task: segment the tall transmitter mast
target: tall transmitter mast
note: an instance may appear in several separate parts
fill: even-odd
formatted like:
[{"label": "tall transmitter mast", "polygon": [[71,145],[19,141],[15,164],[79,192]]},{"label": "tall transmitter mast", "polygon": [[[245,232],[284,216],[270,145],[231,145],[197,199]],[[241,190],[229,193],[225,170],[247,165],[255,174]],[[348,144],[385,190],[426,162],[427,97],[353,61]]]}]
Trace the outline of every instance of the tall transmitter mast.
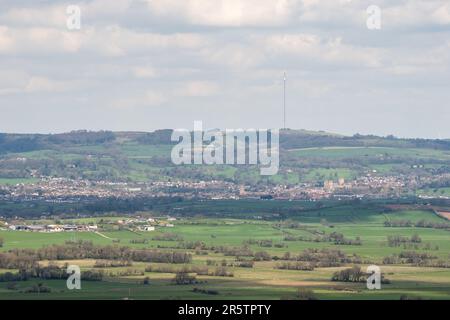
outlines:
[{"label": "tall transmitter mast", "polygon": [[283,104],[283,129],[286,129],[286,80],[287,80],[286,76],[286,72],[284,72],[283,82],[284,86],[283,95],[284,93]]}]

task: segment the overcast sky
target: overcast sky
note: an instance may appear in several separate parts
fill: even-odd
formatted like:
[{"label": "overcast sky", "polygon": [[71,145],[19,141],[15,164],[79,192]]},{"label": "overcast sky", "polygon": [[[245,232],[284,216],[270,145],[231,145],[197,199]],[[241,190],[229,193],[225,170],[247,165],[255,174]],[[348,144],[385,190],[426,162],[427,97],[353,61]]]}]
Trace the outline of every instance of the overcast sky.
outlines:
[{"label": "overcast sky", "polygon": [[[418,137],[450,138],[450,0],[418,0],[118,0],[66,1],[34,0],[0,0],[0,132],[63,132],[77,129],[150,131],[160,128],[193,128],[193,120],[202,120],[205,128],[282,128],[283,72],[287,72],[287,127],[350,134],[356,133]],[[68,30],[67,23],[67,5],[78,5],[81,9],[81,30]],[[369,30],[366,24],[368,16],[366,10],[371,4],[381,8],[381,30]]]}]

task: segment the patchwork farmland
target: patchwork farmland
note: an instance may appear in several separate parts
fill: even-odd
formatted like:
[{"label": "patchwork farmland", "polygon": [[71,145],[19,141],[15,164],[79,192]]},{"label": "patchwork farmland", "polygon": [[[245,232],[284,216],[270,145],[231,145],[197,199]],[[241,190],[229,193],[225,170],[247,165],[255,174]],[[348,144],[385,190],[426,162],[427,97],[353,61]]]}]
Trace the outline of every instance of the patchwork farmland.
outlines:
[{"label": "patchwork farmland", "polygon": [[[51,268],[64,271],[67,264],[80,266],[82,273],[90,271],[101,274],[100,279],[82,280],[82,290],[67,290],[65,274],[60,280],[55,276],[6,281],[4,274],[20,272],[3,264],[1,271],[0,299],[237,299],[450,299],[450,230],[446,220],[427,210],[416,209],[378,212],[369,210],[360,214],[345,207],[323,209],[313,217],[292,217],[286,220],[267,220],[195,217],[177,219],[170,231],[159,227],[150,232],[137,232],[120,228],[114,230],[119,217],[103,217],[88,220],[106,229],[101,235],[90,232],[72,232],[50,233],[2,230],[0,236],[3,240],[2,254],[28,249],[39,251],[46,247],[75,247],[84,243],[95,248],[126,248],[130,250],[188,254],[190,258],[183,262],[165,262],[148,259],[115,259],[92,255],[72,257],[61,255],[49,259],[51,248],[36,261],[41,269]],[[336,277],[344,270],[359,268],[363,274],[370,263],[380,266],[385,280],[381,290],[368,290],[365,281],[341,280]],[[86,223],[85,219],[71,219],[68,224]],[[41,292],[31,290],[40,286],[46,289]],[[139,216],[152,216],[150,211]]]}]

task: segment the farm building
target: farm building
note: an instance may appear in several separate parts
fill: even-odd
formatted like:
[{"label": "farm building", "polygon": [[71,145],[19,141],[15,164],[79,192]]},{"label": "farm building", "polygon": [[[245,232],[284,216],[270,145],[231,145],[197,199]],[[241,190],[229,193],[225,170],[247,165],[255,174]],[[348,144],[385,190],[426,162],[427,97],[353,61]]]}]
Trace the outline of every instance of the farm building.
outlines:
[{"label": "farm building", "polygon": [[153,226],[142,226],[140,229],[143,231],[155,231],[155,227]]}]

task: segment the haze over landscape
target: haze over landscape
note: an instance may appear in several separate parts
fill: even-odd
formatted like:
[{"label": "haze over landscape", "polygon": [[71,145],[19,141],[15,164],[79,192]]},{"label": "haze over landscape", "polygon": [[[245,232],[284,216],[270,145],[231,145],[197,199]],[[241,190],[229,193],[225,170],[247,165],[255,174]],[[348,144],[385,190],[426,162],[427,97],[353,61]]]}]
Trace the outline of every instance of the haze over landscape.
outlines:
[{"label": "haze over landscape", "polygon": [[[81,30],[68,30],[66,26],[66,8],[71,2],[45,0],[41,1],[1,1],[0,6],[0,132],[55,133],[79,129],[124,131],[150,131],[163,128],[192,128],[193,120],[203,120],[206,126],[223,128],[282,127],[282,87],[283,71],[288,73],[287,100],[287,127],[350,134],[359,133],[385,135],[392,134],[403,137],[449,138],[450,60],[450,6],[447,1],[427,0],[400,1],[270,0],[231,1],[209,0],[170,1],[152,0],[81,1]],[[368,30],[366,7],[376,3],[381,9],[381,30]]]}]

